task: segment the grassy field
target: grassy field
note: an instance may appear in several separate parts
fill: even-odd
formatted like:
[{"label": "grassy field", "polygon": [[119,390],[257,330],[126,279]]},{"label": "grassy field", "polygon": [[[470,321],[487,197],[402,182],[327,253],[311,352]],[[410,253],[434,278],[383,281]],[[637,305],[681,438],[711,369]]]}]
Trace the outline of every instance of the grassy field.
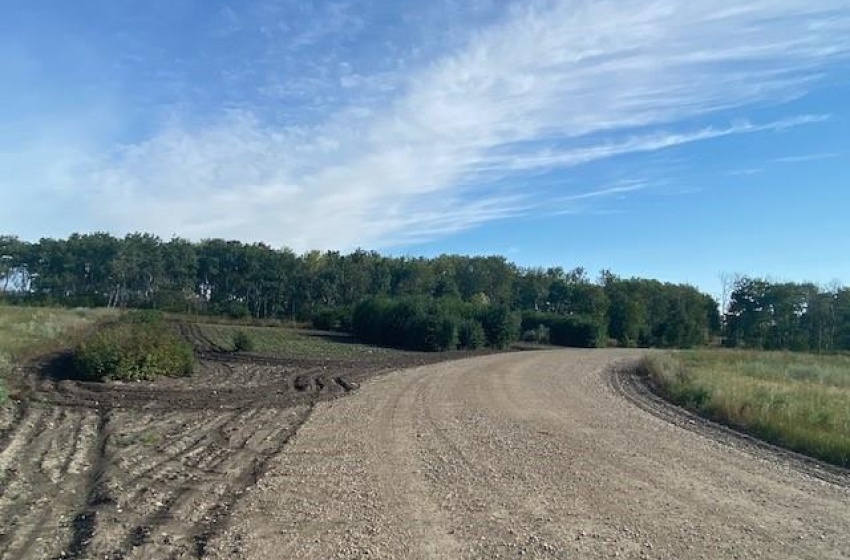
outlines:
[{"label": "grassy field", "polygon": [[117,312],[103,309],[76,309],[36,308],[5,306],[0,306],[0,403],[6,398],[3,381],[18,363],[38,354],[72,341],[75,334],[79,333],[96,322],[112,316]]},{"label": "grassy field", "polygon": [[669,399],[715,420],[739,428],[767,441],[845,467],[850,467],[850,355],[817,355],[794,353],[717,350],[703,350],[648,355],[644,360],[644,369]]},{"label": "grassy field", "polygon": [[258,327],[200,323],[196,325],[208,339],[222,348],[230,350],[234,348],[234,335],[238,332],[245,332],[253,342],[253,351],[276,354],[284,354],[291,357],[313,358],[320,356],[331,358],[355,358],[366,355],[385,354],[397,354],[401,351],[360,344],[343,335],[333,335],[300,329],[281,327]]}]

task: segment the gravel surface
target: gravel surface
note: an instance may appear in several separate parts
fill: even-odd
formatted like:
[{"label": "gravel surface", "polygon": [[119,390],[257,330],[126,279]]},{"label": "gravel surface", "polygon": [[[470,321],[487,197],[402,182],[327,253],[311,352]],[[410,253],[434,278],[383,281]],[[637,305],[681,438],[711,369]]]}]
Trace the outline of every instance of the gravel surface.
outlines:
[{"label": "gravel surface", "polygon": [[628,351],[558,351],[496,355],[399,371],[365,383],[359,391],[345,398],[321,403],[282,452],[270,459],[263,477],[236,503],[229,524],[206,544],[205,555],[216,558],[284,559],[307,558],[486,558],[831,559],[850,558],[850,492],[844,478],[828,481],[800,470],[782,454],[671,423],[627,400],[611,382],[611,366],[637,357]]}]

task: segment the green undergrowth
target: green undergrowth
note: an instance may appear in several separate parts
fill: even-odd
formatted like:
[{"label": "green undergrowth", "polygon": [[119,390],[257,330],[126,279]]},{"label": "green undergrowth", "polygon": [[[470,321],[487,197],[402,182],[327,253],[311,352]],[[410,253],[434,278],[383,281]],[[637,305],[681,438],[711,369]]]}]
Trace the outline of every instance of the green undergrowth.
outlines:
[{"label": "green undergrowth", "polygon": [[194,355],[191,345],[183,341],[162,322],[161,316],[153,312],[128,313],[119,321],[100,330],[77,345],[74,354],[74,367],[77,375],[80,379],[98,381],[114,380],[131,381],[152,380],[162,376],[178,377],[191,375],[194,368]]},{"label": "green undergrowth", "polygon": [[665,397],[674,402],[709,418],[740,429],[769,442],[844,467],[850,467],[850,355],[819,355],[779,352],[701,350],[650,354],[644,357],[641,368]]}]

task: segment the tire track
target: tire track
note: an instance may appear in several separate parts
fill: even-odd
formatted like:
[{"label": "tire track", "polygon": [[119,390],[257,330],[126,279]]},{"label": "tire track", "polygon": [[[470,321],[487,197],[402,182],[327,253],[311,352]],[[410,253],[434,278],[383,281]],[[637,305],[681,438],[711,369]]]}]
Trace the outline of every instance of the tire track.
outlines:
[{"label": "tire track", "polygon": [[[208,547],[230,524],[233,510],[266,473],[272,460],[288,445],[317,402],[343,396],[359,387],[351,378],[361,380],[393,365],[393,357],[330,360],[226,353],[196,326],[175,324],[178,334],[195,345],[200,364],[192,378],[165,379],[152,383],[93,383],[70,380],[62,375],[70,363],[68,352],[59,352],[23,367],[22,387],[27,388],[0,411],[0,560],[53,559],[58,560],[176,558],[208,557]],[[417,363],[425,358],[404,354],[397,358],[398,364]],[[302,392],[295,387],[299,374],[304,385]]]},{"label": "tire track", "polygon": [[633,362],[613,365],[606,373],[606,380],[615,393],[635,406],[655,416],[681,428],[706,436],[731,447],[748,452],[757,457],[782,461],[801,473],[839,486],[850,487],[850,471],[774,445],[722,424],[712,421],[667,401],[655,391],[650,382],[638,372],[638,366]]}]

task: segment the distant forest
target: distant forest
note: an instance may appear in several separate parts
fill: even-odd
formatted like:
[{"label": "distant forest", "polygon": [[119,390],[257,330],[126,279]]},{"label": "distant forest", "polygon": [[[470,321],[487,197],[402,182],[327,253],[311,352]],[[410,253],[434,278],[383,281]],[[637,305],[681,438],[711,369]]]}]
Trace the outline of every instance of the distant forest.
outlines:
[{"label": "distant forest", "polygon": [[0,298],[9,303],[34,305],[95,306],[160,309],[169,312],[311,322],[318,328],[348,331],[366,342],[426,350],[504,346],[516,340],[586,347],[609,345],[676,348],[700,346],[720,342],[735,347],[820,351],[850,350],[850,288],[824,289],[808,283],[776,283],[742,276],[730,282],[727,307],[721,310],[717,300],[691,286],[638,278],[622,278],[606,270],[592,279],[583,268],[522,268],[499,256],[478,257],[447,255],[431,258],[388,257],[361,250],[348,254],[315,251],[299,255],[288,249],[216,239],[193,242],[178,238],[165,241],[150,234],[132,234],[120,239],[106,233],[74,234],[66,239],[42,239],[34,244],[11,236],[0,236]]}]

